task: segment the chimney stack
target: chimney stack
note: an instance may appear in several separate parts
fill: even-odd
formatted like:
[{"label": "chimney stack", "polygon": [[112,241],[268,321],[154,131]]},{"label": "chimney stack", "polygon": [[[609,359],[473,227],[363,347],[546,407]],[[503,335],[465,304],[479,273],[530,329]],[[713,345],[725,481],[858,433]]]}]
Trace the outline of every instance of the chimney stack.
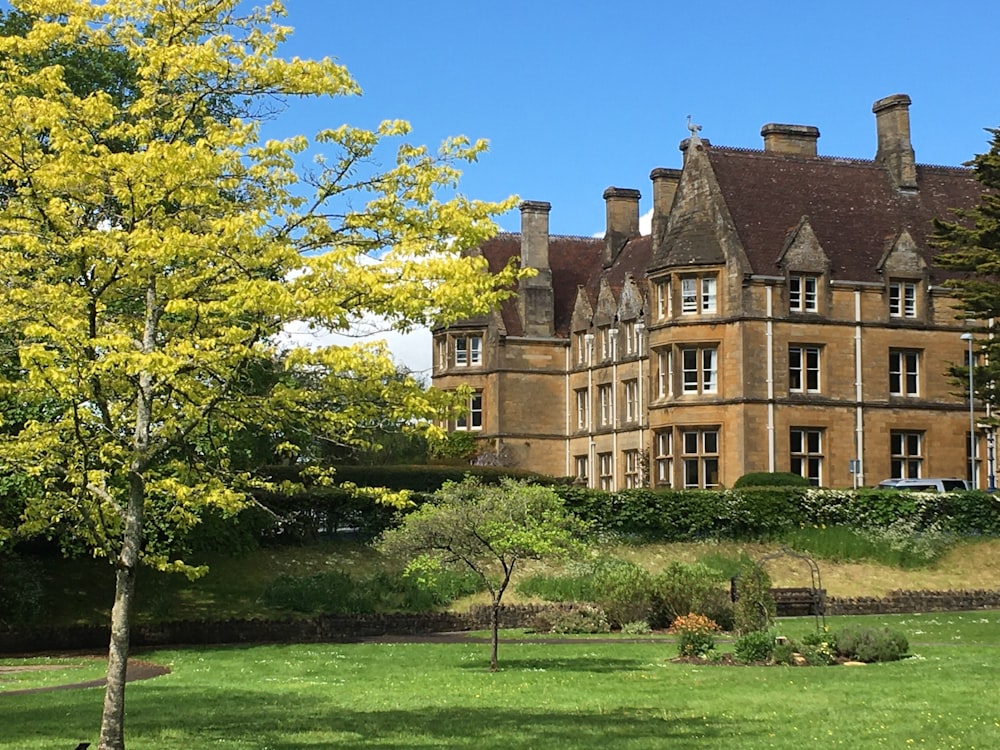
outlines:
[{"label": "chimney stack", "polygon": [[805,156],[817,156],[817,141],[820,135],[818,128],[811,126],[770,123],[763,126],[761,130],[761,135],[764,139],[764,148],[766,152]]},{"label": "chimney stack", "polygon": [[654,253],[662,241],[666,228],[671,208],[679,183],[682,172],[680,169],[656,168],[650,174],[650,179],[652,183],[652,195],[653,207],[651,232],[653,240],[653,249]]},{"label": "chimney stack", "polygon": [[518,293],[518,307],[525,336],[554,337],[554,296],[549,258],[549,221],[550,203],[538,201],[525,201],[520,204],[521,218],[521,268],[534,268],[537,272],[534,277],[520,279]]},{"label": "chimney stack", "polygon": [[906,191],[915,191],[917,187],[915,156],[910,137],[909,107],[912,101],[907,94],[897,94],[880,99],[873,104],[872,110],[876,117],[878,144],[876,161],[887,168],[897,188]]},{"label": "chimney stack", "polygon": [[638,190],[625,188],[609,187],[603,193],[606,205],[605,262],[612,263],[628,240],[639,236],[639,202],[641,195]]}]

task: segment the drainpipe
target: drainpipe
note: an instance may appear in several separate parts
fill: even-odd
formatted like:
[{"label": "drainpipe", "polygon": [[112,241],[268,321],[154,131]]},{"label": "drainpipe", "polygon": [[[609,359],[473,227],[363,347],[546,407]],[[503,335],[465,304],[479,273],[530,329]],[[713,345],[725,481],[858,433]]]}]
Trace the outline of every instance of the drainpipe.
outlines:
[{"label": "drainpipe", "polygon": [[862,310],[861,289],[855,289],[855,370],[856,428],[856,456],[855,471],[853,477],[853,484],[855,488],[864,484],[864,419],[863,394],[862,343]]},{"label": "drainpipe", "polygon": [[767,419],[768,463],[770,473],[776,472],[775,407],[774,359],[773,304],[773,286],[769,283],[766,287],[766,340],[767,362],[766,373],[768,410]]}]

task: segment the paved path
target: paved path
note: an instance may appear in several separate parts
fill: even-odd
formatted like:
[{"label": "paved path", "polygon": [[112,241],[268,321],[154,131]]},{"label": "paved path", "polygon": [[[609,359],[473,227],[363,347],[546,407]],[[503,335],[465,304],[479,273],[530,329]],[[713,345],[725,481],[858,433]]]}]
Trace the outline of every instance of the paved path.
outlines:
[{"label": "paved path", "polygon": [[[104,687],[106,683],[105,677],[93,680],[50,686],[12,690],[0,690],[0,697],[7,695],[20,695],[76,689]],[[139,660],[129,660],[126,673],[126,681],[131,682],[149,679],[167,674],[171,671],[168,667]]]}]

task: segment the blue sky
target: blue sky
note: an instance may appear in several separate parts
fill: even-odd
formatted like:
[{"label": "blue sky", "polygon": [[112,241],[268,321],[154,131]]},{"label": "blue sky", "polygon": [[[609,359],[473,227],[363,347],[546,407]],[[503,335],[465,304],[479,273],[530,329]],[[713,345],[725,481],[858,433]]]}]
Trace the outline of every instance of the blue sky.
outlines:
[{"label": "blue sky", "polygon": [[[334,57],[347,66],[364,90],[362,97],[329,101],[293,101],[280,119],[266,127],[269,138],[305,134],[344,123],[372,127],[385,118],[403,118],[413,123],[412,140],[434,146],[449,134],[489,139],[492,151],[466,170],[460,190],[473,198],[498,199],[511,195],[551,202],[550,231],[559,234],[592,235],[604,231],[603,190],[610,185],[640,189],[642,213],[650,210],[649,172],[656,167],[680,167],[679,142],[687,136],[686,116],[702,126],[701,136],[718,145],[761,148],[760,126],[772,122],[818,126],[821,132],[818,147],[822,155],[873,158],[875,151],[874,100],[897,92],[911,95],[912,140],[918,163],[956,165],[989,148],[986,127],[1000,127],[1000,2],[996,0],[822,0],[791,2],[733,0],[598,2],[591,0],[509,0],[505,2],[286,0],[293,37],[282,49],[283,56]],[[419,371],[429,367],[430,339],[425,332],[416,337],[389,339],[402,360]],[[516,210],[499,221],[503,230],[518,231],[519,216]]]},{"label": "blue sky", "polygon": [[[651,208],[648,175],[654,167],[680,167],[679,142],[687,136],[686,115],[702,126],[701,136],[718,145],[761,148],[760,127],[771,122],[818,126],[820,155],[874,158],[876,139],[872,102],[893,93],[910,94],[912,142],[918,163],[957,165],[988,149],[987,127],[1000,127],[1000,1],[954,0],[950,3],[921,0],[819,0],[815,2],[708,0],[699,3],[635,0],[628,2],[513,0],[501,3],[304,0],[289,0],[287,23],[297,29],[284,53],[312,57],[333,56],[348,67],[365,91],[358,100],[292,104],[274,132],[304,132],[345,122],[370,126],[387,117],[410,120],[415,141],[434,145],[453,133],[490,139],[491,152],[465,171],[461,191],[474,198],[497,199],[510,195],[551,202],[550,231],[559,234],[590,235],[604,231],[603,190],[610,185],[640,189],[643,214]],[[415,370],[426,370],[430,361],[430,338],[425,334],[389,340],[395,353]],[[503,230],[518,231],[520,218],[516,211],[500,219]]]},{"label": "blue sky", "polygon": [[[513,0],[501,3],[427,1],[350,3],[333,0],[288,0],[288,24],[297,28],[285,54],[335,57],[349,68],[365,91],[360,100],[294,104],[279,123],[293,133],[346,122],[371,125],[383,118],[400,117],[414,124],[414,140],[434,145],[451,133],[490,139],[492,152],[466,171],[461,190],[472,197],[494,199],[511,194],[552,203],[551,232],[588,235],[604,230],[603,190],[610,185],[640,189],[642,212],[650,208],[649,172],[655,167],[680,167],[679,142],[687,136],[686,115],[704,127],[700,135],[719,145],[761,148],[760,127],[769,122],[815,125],[820,129],[820,154],[872,158],[875,152],[874,100],[897,92],[911,95],[912,141],[919,163],[958,165],[987,148],[986,127],[1000,127],[1000,3],[990,0],[942,2],[885,0],[821,0],[811,3],[724,1],[694,3]],[[520,219],[515,211],[502,220],[503,229],[517,231]]]}]

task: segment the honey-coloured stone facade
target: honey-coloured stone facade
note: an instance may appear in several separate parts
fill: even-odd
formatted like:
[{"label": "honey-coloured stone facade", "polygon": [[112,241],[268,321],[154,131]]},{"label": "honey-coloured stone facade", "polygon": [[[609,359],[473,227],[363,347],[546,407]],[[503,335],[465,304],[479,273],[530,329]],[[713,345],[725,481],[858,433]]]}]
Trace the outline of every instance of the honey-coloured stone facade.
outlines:
[{"label": "honey-coloured stone facade", "polygon": [[[726,487],[750,471],[794,471],[827,488],[870,485],[892,476],[964,476],[984,488],[994,469],[983,430],[977,426],[975,472],[970,458],[968,397],[948,371],[968,359],[964,332],[982,333],[964,320],[943,285],[948,274],[935,267],[931,221],[978,202],[982,190],[968,169],[919,165],[909,140],[909,97],[897,94],[874,103],[879,148],[874,160],[823,157],[817,152],[818,129],[812,126],[764,125],[764,150],[715,147],[694,128],[681,145],[683,168],[652,170],[652,234],[639,234],[639,190],[607,188],[605,238],[549,236],[549,203],[524,202],[521,234],[501,234],[478,249],[496,270],[515,257],[540,271],[492,315],[435,331],[434,386],[450,390],[463,383],[474,388],[482,408],[479,422],[451,426],[476,430],[483,451],[510,465],[609,489],[637,486]],[[478,362],[456,361],[455,342],[471,335],[482,339]],[[986,415],[977,401],[972,414]]]}]

